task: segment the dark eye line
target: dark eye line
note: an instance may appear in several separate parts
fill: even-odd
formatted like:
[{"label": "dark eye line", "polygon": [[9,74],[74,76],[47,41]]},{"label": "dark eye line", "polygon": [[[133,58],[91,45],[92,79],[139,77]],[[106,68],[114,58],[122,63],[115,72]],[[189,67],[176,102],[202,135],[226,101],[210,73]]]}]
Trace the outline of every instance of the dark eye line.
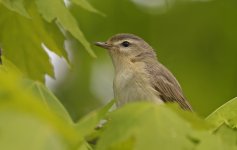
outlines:
[{"label": "dark eye line", "polygon": [[125,41],[120,44],[124,47],[129,47],[130,46],[130,42],[126,41]]}]

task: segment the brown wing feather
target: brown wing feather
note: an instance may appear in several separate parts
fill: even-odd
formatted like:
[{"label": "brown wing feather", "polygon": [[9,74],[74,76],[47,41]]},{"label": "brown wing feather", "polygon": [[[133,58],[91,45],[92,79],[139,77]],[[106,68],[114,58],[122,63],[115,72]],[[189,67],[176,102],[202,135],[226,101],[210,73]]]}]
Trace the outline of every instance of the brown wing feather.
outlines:
[{"label": "brown wing feather", "polygon": [[[192,110],[191,106],[185,98],[183,94],[182,90],[178,82],[175,78],[170,71],[161,64],[158,62],[159,63],[155,63],[157,65],[153,65],[147,66],[147,69],[150,75],[150,79],[153,87],[155,90],[159,92],[159,95],[164,102],[177,102],[181,107],[182,108],[188,110]],[[147,64],[155,64],[153,63],[149,63]]]}]

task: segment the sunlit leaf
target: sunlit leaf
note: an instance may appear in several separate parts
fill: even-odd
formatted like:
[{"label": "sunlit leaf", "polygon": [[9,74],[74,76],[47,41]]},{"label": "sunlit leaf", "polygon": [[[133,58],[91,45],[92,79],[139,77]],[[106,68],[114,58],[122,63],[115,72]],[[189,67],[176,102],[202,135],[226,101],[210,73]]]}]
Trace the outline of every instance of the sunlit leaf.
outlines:
[{"label": "sunlit leaf", "polygon": [[229,127],[225,124],[223,124],[223,125],[219,127],[217,131],[215,131],[215,134],[220,136],[221,137],[223,142],[225,142],[228,147],[224,149],[237,149],[237,142],[236,144],[237,138],[237,130],[235,129],[233,129]]},{"label": "sunlit leaf", "polygon": [[224,123],[234,128],[236,128],[237,126],[237,98],[235,98],[231,100],[224,104],[220,107],[217,109],[205,119],[208,119],[206,120],[214,124],[216,128],[220,127]]},{"label": "sunlit leaf", "polygon": [[76,123],[75,127],[79,133],[83,135],[83,136],[87,136],[89,134],[93,132],[93,131],[102,119],[104,119],[109,110],[112,106],[114,104],[114,100],[111,101],[105,106],[103,108],[96,111],[92,112],[84,117],[80,120],[78,121],[80,122]]},{"label": "sunlit leaf", "polygon": [[[93,56],[95,56],[88,42],[85,38],[78,25],[76,21],[64,4],[61,0],[44,1],[40,0],[31,1],[15,0],[0,0],[0,28],[2,29],[0,35],[0,47],[4,49],[4,54],[8,60],[12,61],[20,70],[29,77],[36,80],[44,81],[45,73],[53,77],[54,77],[53,69],[48,56],[44,49],[45,46],[58,55],[63,57],[67,59],[67,54],[64,48],[64,42],[65,38],[61,32],[59,28],[63,29],[70,32],[77,40],[79,40],[90,53]],[[39,15],[41,14],[43,18]],[[23,5],[26,4],[26,7]]]},{"label": "sunlit leaf", "polygon": [[[21,16],[14,12],[8,10],[2,5],[0,5],[0,28],[2,29],[0,35],[0,39],[1,45],[3,49],[3,54],[7,59],[11,61],[24,73],[31,78],[41,81],[45,81],[44,80],[45,73],[49,75],[54,76],[53,69],[48,56],[42,46],[43,43],[51,49],[60,56],[67,57],[66,53],[63,48],[63,36],[57,28],[57,26],[53,24],[46,23],[36,12],[33,5],[30,5],[28,9],[33,19],[28,19],[25,17]],[[53,38],[52,34],[53,36],[57,35],[57,39]]]},{"label": "sunlit leaf", "polygon": [[193,149],[196,145],[195,139],[198,141],[201,134],[208,135],[207,130],[200,130],[193,126],[191,122],[187,121],[181,117],[174,111],[173,111],[166,106],[158,106],[153,104],[145,103],[138,103],[136,104],[128,105],[114,112],[113,111],[109,117],[110,119],[108,122],[104,131],[101,135],[97,145],[99,150],[110,149],[119,149],[128,150],[133,149],[142,150],[146,149],[153,150],[159,148],[163,150],[169,150],[174,149],[178,150],[189,149]]},{"label": "sunlit leaf", "polygon": [[103,16],[105,16],[105,14],[99,11],[92,6],[88,1],[89,0],[72,0],[72,2],[79,6],[80,6],[85,9],[91,12],[97,13]]},{"label": "sunlit leaf", "polygon": [[3,56],[1,57],[2,63],[0,66],[0,71],[7,72],[14,72],[15,74],[23,76],[21,71],[10,61]]},{"label": "sunlit leaf", "polygon": [[24,80],[24,84],[28,90],[29,88],[45,105],[46,103],[46,107],[48,107],[48,109],[53,111],[63,119],[68,122],[72,124],[73,124],[73,122],[70,116],[67,111],[64,107],[52,92],[46,87],[41,83],[36,81],[37,82],[30,80]]},{"label": "sunlit leaf", "polygon": [[226,125],[224,123],[223,125],[219,127],[220,128],[211,134],[207,134],[209,135],[202,136],[201,141],[199,141],[199,143],[196,148],[196,150],[222,150],[226,149],[231,150],[235,150],[237,149],[236,142],[237,133],[236,130],[232,129]]},{"label": "sunlit leaf", "polygon": [[[0,143],[0,147],[1,149],[12,150],[22,150],[27,149],[42,150],[49,149],[66,150],[70,147],[68,147],[66,142],[62,140],[62,139],[54,129],[52,129],[51,125],[44,121],[35,117],[34,115],[17,110],[11,108],[13,106],[9,105],[0,108],[0,118],[1,122],[0,126],[1,132]],[[6,107],[10,107],[10,108],[6,108]]]},{"label": "sunlit leaf", "polygon": [[25,1],[23,0],[0,0],[0,3],[2,3],[9,9],[13,11],[15,11],[24,16],[28,18],[30,18],[30,17],[25,8],[23,2]]},{"label": "sunlit leaf", "polygon": [[[65,30],[70,32],[75,38],[81,42],[81,43],[91,55],[95,57],[95,55],[90,45],[86,39],[84,35],[78,25],[75,19],[66,7],[62,0],[49,0],[51,1],[45,0],[35,0],[38,10],[42,15],[44,19],[48,21],[49,22],[53,22],[51,21],[56,20]],[[52,9],[53,8],[55,9]]]},{"label": "sunlit leaf", "polygon": [[6,73],[0,71],[0,85],[1,83],[0,92],[0,122],[1,120],[0,128],[1,132],[0,141],[0,149],[5,149],[9,150],[14,149],[35,149],[33,150],[58,149],[63,150],[72,149],[76,147],[85,147],[86,145],[83,139],[74,129],[69,123],[59,117],[52,111],[46,108],[40,100],[28,91],[24,90],[21,82],[21,78],[15,75],[10,72]]}]

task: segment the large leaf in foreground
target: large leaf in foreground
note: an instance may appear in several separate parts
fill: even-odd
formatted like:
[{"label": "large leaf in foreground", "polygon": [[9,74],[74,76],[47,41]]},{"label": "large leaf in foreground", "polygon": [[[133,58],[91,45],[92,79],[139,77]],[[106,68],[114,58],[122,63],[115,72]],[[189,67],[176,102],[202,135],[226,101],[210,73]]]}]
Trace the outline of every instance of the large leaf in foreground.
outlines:
[{"label": "large leaf in foreground", "polygon": [[51,21],[56,20],[65,30],[70,32],[75,38],[81,42],[81,43],[91,55],[95,57],[95,55],[92,49],[91,48],[90,43],[87,41],[79,27],[75,19],[70,12],[66,7],[62,0],[49,0],[51,1],[45,0],[35,0],[38,10],[41,13],[45,20],[49,21],[47,22],[53,22]]},{"label": "large leaf in foreground", "polygon": [[237,150],[237,144],[236,146],[237,138],[237,132],[236,130],[229,127],[225,124],[222,124],[220,127],[211,134],[203,136],[201,142],[200,141],[195,150]]},{"label": "large leaf in foreground", "polygon": [[233,149],[237,150],[237,130],[235,129],[233,129],[229,127],[225,124],[223,124],[223,125],[219,127],[217,131],[214,133],[221,136],[222,141],[226,143],[226,148],[222,148],[224,149],[228,149],[229,150]]},{"label": "large leaf in foreground", "polygon": [[88,1],[89,0],[72,0],[72,3],[74,3],[79,6],[80,6],[85,9],[91,12],[99,14],[103,16],[105,16],[105,14],[104,14],[93,7]]},{"label": "large leaf in foreground", "polygon": [[224,123],[233,128],[236,128],[237,126],[237,98],[235,98],[231,100],[224,104],[220,107],[217,109],[205,119],[208,119],[206,120],[214,124],[216,128],[220,127]]},{"label": "large leaf in foreground", "polygon": [[26,91],[22,85],[22,80],[17,77],[9,71],[7,72],[1,70],[0,73],[0,122],[1,122],[0,127],[1,134],[0,139],[0,149],[9,150],[23,150],[27,149],[42,150],[64,150],[73,149],[79,147],[78,149],[85,149],[87,146],[83,139],[74,129],[69,123],[59,117],[52,111],[46,108],[40,100],[28,91]]},{"label": "large leaf in foreground", "polygon": [[[48,1],[44,0],[34,0],[30,1],[20,0],[0,0],[0,26],[1,30],[0,35],[0,47],[4,49],[4,54],[8,60],[12,61],[22,72],[32,79],[42,81],[44,81],[45,73],[51,76],[55,76],[54,75],[53,69],[48,56],[43,48],[43,44],[58,55],[63,57],[67,59],[67,54],[64,48],[64,42],[65,38],[61,32],[62,31],[67,31],[71,33],[85,48],[92,56],[95,56],[94,52],[93,52],[89,43],[84,36],[77,23],[75,19],[67,8],[62,0],[52,0]],[[99,13],[99,12],[86,1],[77,2],[75,3],[88,10]]]},{"label": "large leaf in foreground", "polygon": [[[206,131],[197,129],[189,122],[174,111],[170,109],[166,106],[158,106],[153,104],[147,103],[137,103],[128,105],[116,111],[111,113],[109,117],[110,119],[107,124],[105,130],[101,135],[100,139],[98,143],[98,150],[113,149],[119,149],[128,150],[132,149],[141,150],[147,149],[152,150],[162,149],[163,150],[169,150],[174,149],[178,150],[189,149],[193,149],[196,145],[195,140],[198,136],[194,134],[197,130],[201,132]],[[207,132],[203,132],[206,136]]]},{"label": "large leaf in foreground", "polygon": [[[0,3],[0,29],[1,27],[0,38],[1,46],[3,49],[3,54],[7,59],[11,61],[24,73],[31,78],[37,80],[43,81],[45,74],[54,75],[52,66],[49,60],[49,58],[42,46],[42,42],[43,43],[59,55],[65,57],[67,56],[63,48],[63,37],[59,30],[58,30],[56,25],[47,23],[36,13],[33,6],[29,6],[29,11],[31,15],[32,19],[29,19],[9,10]],[[57,34],[57,39],[53,38]]]},{"label": "large leaf in foreground", "polygon": [[100,134],[100,138],[98,142],[97,149],[100,150],[108,150],[106,149],[115,150],[132,150],[130,149],[143,150],[145,149],[154,150],[160,149],[165,150],[169,150],[173,149],[178,150],[194,150],[192,149],[199,150],[224,150],[222,149],[236,150],[236,142],[237,132],[229,128],[220,128],[215,132],[211,132],[213,131],[209,124],[205,121],[199,118],[195,115],[190,113],[175,109],[166,105],[162,105],[158,106],[153,104],[147,103],[133,103],[135,104],[130,104],[120,109],[113,112],[109,115],[109,120],[104,129]]},{"label": "large leaf in foreground", "polygon": [[69,114],[62,104],[61,103],[53,93],[46,87],[41,83],[36,81],[28,80],[25,79],[24,81],[24,85],[25,85],[27,89],[31,90],[35,95],[36,96],[45,104],[48,109],[53,111],[60,117],[69,123],[73,124],[73,122]]},{"label": "large leaf in foreground", "polygon": [[67,144],[54,129],[52,129],[51,125],[44,121],[35,117],[34,115],[25,113],[23,110],[16,110],[14,109],[19,109],[19,105],[15,108],[11,108],[13,104],[10,105],[5,105],[1,107],[0,112],[0,118],[1,122],[0,127],[1,131],[0,144],[0,149],[11,150],[22,150],[26,149],[43,150],[49,149],[56,150],[67,150],[68,148]]},{"label": "large leaf in foreground", "polygon": [[97,126],[98,124],[99,126],[100,121],[105,118],[110,108],[111,108],[115,101],[113,100],[111,101],[105,106],[103,108],[96,111],[90,113],[81,119],[75,124],[75,128],[77,129],[78,133],[82,134],[83,136],[87,136],[92,133]]},{"label": "large leaf in foreground", "polygon": [[0,0],[0,2],[2,2],[7,8],[20,14],[28,18],[30,18],[30,17],[24,6],[24,2],[23,1],[25,0],[12,0],[14,1],[6,0]]}]

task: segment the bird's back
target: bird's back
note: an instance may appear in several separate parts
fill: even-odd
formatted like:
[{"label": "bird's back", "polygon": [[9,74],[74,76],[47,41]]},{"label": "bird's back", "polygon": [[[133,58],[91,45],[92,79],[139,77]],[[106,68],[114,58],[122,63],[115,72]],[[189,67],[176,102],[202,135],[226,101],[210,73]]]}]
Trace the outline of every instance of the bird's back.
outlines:
[{"label": "bird's back", "polygon": [[163,65],[157,61],[154,63],[146,63],[147,66],[146,69],[148,72],[150,76],[150,82],[155,90],[158,91],[159,95],[164,102],[174,102],[178,103],[181,107],[182,108],[188,110],[192,110],[191,106],[186,99],[179,83],[171,72]]}]

